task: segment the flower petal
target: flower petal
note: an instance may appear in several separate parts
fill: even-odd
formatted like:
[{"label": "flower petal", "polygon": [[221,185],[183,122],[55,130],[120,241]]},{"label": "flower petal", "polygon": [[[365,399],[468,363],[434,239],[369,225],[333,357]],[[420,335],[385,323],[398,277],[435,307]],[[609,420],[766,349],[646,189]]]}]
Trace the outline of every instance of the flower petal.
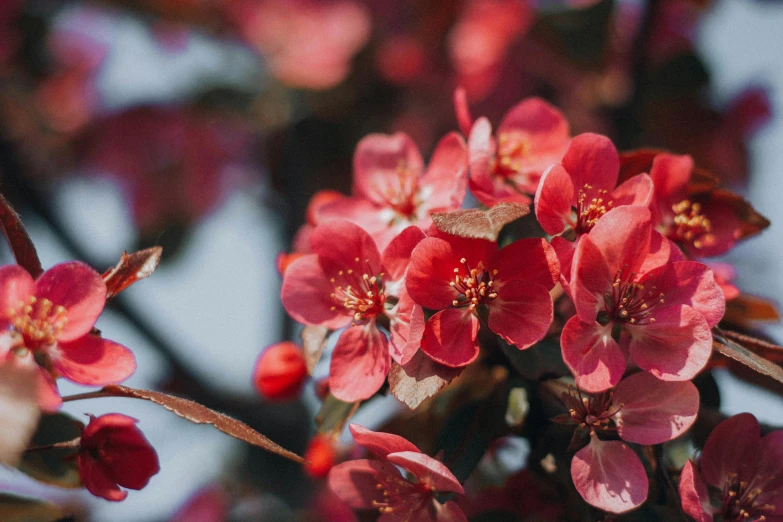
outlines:
[{"label": "flower petal", "polygon": [[422,351],[435,361],[450,367],[460,367],[468,365],[478,357],[479,349],[476,339],[480,322],[466,309],[449,308],[436,313],[427,321],[421,345]]},{"label": "flower petal", "polygon": [[590,444],[575,454],[571,464],[571,474],[577,490],[587,503],[602,510],[612,513],[623,513],[638,507],[646,500],[648,492],[648,481],[645,469],[638,456],[622,441],[601,441],[593,434]]},{"label": "flower petal", "polygon": [[693,464],[689,459],[686,463],[682,470],[678,487],[683,511],[697,522],[713,522],[714,518],[710,512],[711,508],[709,496],[707,489],[699,474],[695,469]]},{"label": "flower petal", "polygon": [[566,227],[572,225],[572,201],[574,197],[574,187],[572,179],[568,172],[558,163],[548,168],[544,173],[539,183],[534,200],[536,217],[544,230],[547,234],[554,235],[561,233]]},{"label": "flower petal", "polygon": [[553,288],[559,280],[560,268],[557,254],[551,245],[544,239],[528,238],[515,241],[496,252],[489,263],[490,268],[497,270],[495,280],[522,280],[545,286],[549,290]]},{"label": "flower petal", "polygon": [[412,251],[418,243],[425,238],[425,234],[416,226],[410,226],[405,229],[393,239],[385,249],[382,256],[382,264],[385,275],[383,280],[396,282],[402,280],[411,258]]},{"label": "flower petal", "polygon": [[672,205],[685,199],[687,194],[687,185],[690,179],[694,166],[693,159],[687,155],[677,155],[666,153],[659,153],[653,159],[650,171],[650,176],[654,184],[654,198],[651,204],[651,208],[655,222],[660,223],[664,216],[669,216],[673,214]]},{"label": "flower petal", "polygon": [[329,488],[344,502],[353,508],[360,509],[368,509],[373,508],[373,501],[383,502],[382,492],[376,488],[378,481],[377,477],[382,474],[389,476],[399,475],[397,469],[391,464],[385,462],[362,459],[339,463],[329,471],[328,480]]},{"label": "flower petal", "polygon": [[466,136],[468,136],[472,127],[473,121],[468,104],[465,88],[459,87],[454,91],[453,99],[457,121],[461,132]]},{"label": "flower petal", "polygon": [[356,443],[366,448],[377,456],[385,459],[388,454],[402,452],[421,452],[414,444],[399,435],[381,432],[375,432],[357,424],[350,424],[349,428]]},{"label": "flower petal", "polygon": [[698,391],[691,381],[679,382],[662,381],[645,372],[639,372],[619,382],[611,401],[622,408],[613,416],[618,428],[618,435],[624,440],[644,445],[659,444],[674,439],[690,428],[696,419],[698,413],[700,400]]},{"label": "flower petal", "polygon": [[18,265],[7,265],[0,268],[0,318],[7,318],[10,310],[16,308],[20,302],[27,304],[30,297],[34,296],[35,290],[35,281],[25,269]]},{"label": "flower petal", "polygon": [[312,251],[318,256],[318,260],[327,278],[338,278],[341,272],[345,272],[347,280],[353,279],[347,276],[349,270],[353,270],[354,280],[360,281],[362,274],[377,275],[381,273],[381,257],[377,246],[370,234],[358,225],[349,221],[341,220],[336,220],[319,225],[312,233],[310,239]]},{"label": "flower petal", "polygon": [[413,251],[405,280],[408,292],[416,303],[428,308],[436,310],[448,307],[459,294],[450,284],[454,279],[454,269],[461,266],[459,254],[454,252],[451,244],[443,239],[435,238],[426,238],[419,243]]},{"label": "flower petal", "polygon": [[464,513],[457,503],[452,500],[448,500],[445,504],[441,505],[437,504],[435,507],[437,511],[435,522],[468,522],[468,520]]},{"label": "flower petal", "polygon": [[436,146],[424,176],[419,181],[419,198],[428,213],[460,209],[466,195],[468,176],[468,148],[463,138],[457,132],[452,132],[443,137]]},{"label": "flower petal", "polygon": [[[594,189],[603,190],[611,190],[615,188],[619,172],[619,158],[616,148],[606,136],[590,133],[583,133],[573,138],[561,162],[566,171],[570,174],[573,181],[573,186],[576,191],[580,190],[586,185],[591,185]],[[576,192],[571,202],[572,206],[576,206]]]},{"label": "flower petal", "polygon": [[603,326],[596,323],[583,323],[578,316],[573,316],[567,322],[561,335],[561,347],[564,361],[574,375],[577,385],[582,389],[589,392],[597,392],[605,390],[613,386],[619,382],[626,368],[626,356],[611,335],[611,325]]},{"label": "flower petal", "polygon": [[354,157],[354,195],[370,200],[381,206],[389,206],[391,193],[409,199],[413,196],[417,182],[423,169],[423,160],[417,147],[410,137],[403,133],[397,133],[393,135],[379,134],[370,134],[358,142]]},{"label": "flower petal", "polygon": [[62,330],[56,338],[60,341],[70,341],[78,338],[86,334],[91,330],[104,307],[106,300],[106,286],[100,274],[84,263],[76,261],[57,265],[46,271],[36,282],[35,295],[40,299],[44,297],[56,305],[64,306],[68,319]]},{"label": "flower petal", "polygon": [[418,350],[420,346],[425,327],[425,320],[422,307],[414,303],[403,287],[400,292],[399,301],[391,313],[386,314],[390,317],[390,328],[389,351],[394,361],[401,365],[407,364]]},{"label": "flower petal", "polygon": [[321,326],[335,329],[350,323],[351,318],[344,310],[331,296],[334,291],[334,286],[330,283],[318,261],[318,255],[310,254],[297,259],[289,265],[284,274],[281,290],[281,299],[283,306],[290,316],[299,322],[310,325]]},{"label": "flower petal", "polygon": [[353,402],[369,398],[380,389],[389,371],[391,363],[386,336],[380,332],[373,321],[363,326],[354,326],[347,329],[341,334],[333,351],[330,367],[329,381],[330,389],[335,397],[345,402]]},{"label": "flower petal", "polygon": [[562,155],[566,148],[569,138],[569,126],[568,122],[560,111],[552,105],[540,98],[530,97],[521,101],[507,112],[498,128],[498,133],[503,133],[517,131],[522,131],[529,136],[531,155],[536,155],[545,152],[558,152]]},{"label": "flower petal", "polygon": [[652,198],[654,189],[652,180],[648,174],[638,174],[624,182],[612,191],[611,198],[615,207],[623,205],[634,205],[648,207]]},{"label": "flower petal", "polygon": [[746,471],[754,469],[758,460],[762,458],[761,447],[760,427],[756,417],[749,413],[742,413],[733,416],[719,424],[711,432],[702,450],[701,459],[701,476],[708,485],[722,488],[730,474],[738,472],[740,480],[748,480],[754,477]]},{"label": "flower petal", "polygon": [[418,451],[402,451],[388,454],[386,458],[391,462],[406,469],[415,475],[419,480],[419,482],[428,482],[435,490],[443,492],[455,492],[460,494],[464,494],[463,488],[456,477],[452,473],[443,463]]},{"label": "flower petal", "polygon": [[489,310],[488,323],[489,328],[510,344],[514,345],[520,350],[531,346],[542,339],[546,334],[553,319],[553,302],[548,290],[542,285],[522,280],[503,281],[497,288],[498,297],[491,301],[488,306]]},{"label": "flower petal", "polygon": [[641,368],[660,379],[670,381],[682,381],[691,379],[704,368],[712,353],[712,336],[710,328],[700,313],[687,305],[673,305],[655,309],[651,315],[656,322],[642,325],[627,326],[630,333],[629,353],[632,360]]},{"label": "flower petal", "polygon": [[131,376],[136,370],[136,363],[134,355],[129,349],[115,342],[92,334],[88,334],[76,340],[66,343],[59,343],[56,352],[51,354],[54,366],[58,373],[67,379],[80,384],[99,386],[121,382]]},{"label": "flower petal", "polygon": [[128,492],[120,489],[118,485],[109,478],[102,464],[87,454],[83,453],[78,453],[77,460],[82,483],[91,494],[112,501],[123,501],[127,496]]}]

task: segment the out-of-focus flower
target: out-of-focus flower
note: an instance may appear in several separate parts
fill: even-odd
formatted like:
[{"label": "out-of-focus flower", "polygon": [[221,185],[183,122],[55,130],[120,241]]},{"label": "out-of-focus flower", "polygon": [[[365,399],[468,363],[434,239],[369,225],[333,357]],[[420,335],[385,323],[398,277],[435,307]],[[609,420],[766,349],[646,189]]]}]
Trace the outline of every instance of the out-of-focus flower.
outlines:
[{"label": "out-of-focus flower", "polygon": [[311,439],[304,456],[307,463],[305,463],[305,469],[308,474],[315,478],[323,478],[327,476],[335,463],[336,453],[333,440],[328,435],[322,434],[317,434]]},{"label": "out-of-focus flower", "polygon": [[312,89],[327,89],[339,84],[349,74],[352,57],[367,43],[370,35],[371,23],[369,10],[361,3],[353,0],[244,0],[228,4],[231,15],[244,38],[266,58],[273,74],[282,82],[290,86]]},{"label": "out-of-focus flower", "polygon": [[[502,202],[531,203],[530,195],[535,194],[542,174],[551,165],[560,161],[569,144],[569,126],[563,115],[554,107],[539,98],[527,98],[508,111],[498,128],[497,137],[492,136],[492,126],[486,118],[479,118],[469,131],[470,177],[469,185],[472,193],[482,203],[490,207]],[[469,132],[465,127],[470,120],[469,111],[462,96],[455,96],[457,114],[464,133]]]},{"label": "out-of-focus flower", "polygon": [[432,310],[440,310],[427,321],[420,348],[433,360],[450,367],[460,367],[471,363],[479,354],[477,336],[480,322],[478,317],[485,313],[487,326],[507,342],[521,349],[527,348],[544,337],[553,319],[553,305],[549,292],[559,279],[559,267],[554,250],[544,239],[521,239],[499,250],[496,243],[481,239],[467,239],[445,234],[425,239],[414,249],[406,278],[408,291],[415,302]]},{"label": "out-of-focus flower", "polygon": [[155,451],[141,432],[136,426],[137,420],[125,415],[114,413],[91,418],[81,437],[80,447],[76,457],[82,482],[93,495],[112,501],[121,501],[127,497],[127,492],[119,487],[139,490],[146,486],[152,476],[159,471],[159,462]]},{"label": "out-of-focus flower", "polygon": [[227,495],[220,486],[214,484],[210,484],[196,491],[177,512],[169,522],[224,522],[228,519],[229,509]]},{"label": "out-of-focus flower", "polygon": [[648,206],[653,194],[652,179],[646,174],[639,174],[616,186],[619,170],[619,159],[616,149],[609,139],[598,134],[586,133],[577,136],[573,139],[560,164],[552,165],[543,175],[535,195],[535,210],[536,216],[544,231],[551,235],[561,234],[568,226],[573,232],[576,240],[570,241],[561,236],[553,238],[552,245],[557,252],[561,267],[561,274],[565,288],[570,283],[572,259],[580,238],[591,230],[605,213],[614,208],[626,205]]},{"label": "out-of-focus flower", "polygon": [[679,488],[683,510],[698,522],[712,522],[717,516],[725,522],[771,522],[783,520],[783,432],[775,431],[761,437],[758,421],[752,414],[742,413],[723,421],[711,432],[697,461],[688,461],[681,473]]},{"label": "out-of-focus flower", "polygon": [[257,391],[265,398],[271,400],[287,400],[297,397],[308,375],[307,369],[302,350],[290,341],[284,341],[269,346],[264,349],[256,362],[253,373],[253,382]]},{"label": "out-of-focus flower", "polygon": [[135,371],[136,365],[132,352],[124,346],[90,333],[106,302],[107,287],[99,274],[82,262],[69,262],[54,266],[35,280],[19,265],[11,265],[0,268],[0,331],[10,332],[17,341],[6,351],[0,352],[0,356],[8,363],[40,370],[39,402],[42,408],[48,410],[58,409],[61,401],[53,378],[60,376],[79,384],[92,385],[104,385],[123,381]]},{"label": "out-of-focus flower", "polygon": [[319,207],[317,211],[317,221],[321,223],[337,219],[346,219],[359,225],[370,233],[382,249],[405,228],[412,224],[426,231],[431,224],[431,213],[446,212],[461,208],[466,193],[468,156],[465,141],[456,133],[450,133],[438,143],[426,172],[419,150],[410,138],[401,132],[393,135],[372,134],[362,139],[357,146],[354,157],[353,197],[344,197]]},{"label": "out-of-focus flower", "polygon": [[[367,399],[380,389],[390,369],[391,359],[403,365],[416,353],[424,326],[423,310],[408,296],[403,280],[414,246],[425,237],[417,227],[408,227],[389,243],[382,256],[373,238],[359,226],[347,221],[333,221],[317,226],[310,236],[312,253],[297,259],[286,270],[281,291],[281,300],[286,310],[294,319],[305,324],[338,328],[349,326],[340,336],[331,358],[329,386],[335,397],[348,402]],[[389,340],[379,326],[390,333]]]},{"label": "out-of-focus flower", "polygon": [[575,486],[586,502],[608,512],[622,513],[638,507],[647,497],[648,481],[644,466],[634,451],[621,441],[605,441],[598,438],[599,433],[615,432],[624,441],[647,445],[658,444],[674,439],[689,429],[696,419],[699,408],[699,392],[691,382],[664,382],[646,373],[640,372],[622,380],[613,392],[605,392],[585,398],[579,392],[562,395],[569,412],[557,421],[577,424],[576,441],[581,433],[589,432],[590,440],[588,445],[576,452],[570,467]]},{"label": "out-of-focus flower", "polygon": [[582,238],[574,256],[571,290],[577,313],[566,323],[561,336],[563,358],[573,373],[579,387],[592,392],[605,390],[619,382],[625,371],[628,356],[641,368],[664,380],[690,380],[704,367],[712,351],[712,328],[720,321],[725,309],[725,298],[708,267],[693,261],[668,262],[668,258],[651,254],[652,227],[649,210],[643,207],[625,206],[609,211],[598,222],[590,233]]},{"label": "out-of-focus flower", "polygon": [[[444,464],[424,454],[414,445],[402,437],[386,433],[377,433],[353,423],[350,428],[356,442],[371,451],[378,459],[371,460],[365,459],[346,462],[337,465],[329,472],[329,485],[332,491],[354,509],[377,509],[381,514],[381,520],[391,522],[415,521],[420,522],[466,522],[467,518],[453,500],[442,505],[434,499],[437,492],[451,492],[463,494],[464,490],[459,482]],[[404,470],[405,474],[401,473],[398,467]]]}]

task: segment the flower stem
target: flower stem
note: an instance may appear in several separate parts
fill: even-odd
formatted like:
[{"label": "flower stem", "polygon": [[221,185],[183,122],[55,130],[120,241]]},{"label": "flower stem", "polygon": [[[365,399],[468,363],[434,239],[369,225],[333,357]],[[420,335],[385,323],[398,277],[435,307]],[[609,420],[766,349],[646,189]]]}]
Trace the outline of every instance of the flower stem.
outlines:
[{"label": "flower stem", "polygon": [[113,395],[102,390],[97,390],[99,391],[89,392],[62,397],[62,402],[67,402],[85,399],[97,398],[106,397],[110,397]]}]

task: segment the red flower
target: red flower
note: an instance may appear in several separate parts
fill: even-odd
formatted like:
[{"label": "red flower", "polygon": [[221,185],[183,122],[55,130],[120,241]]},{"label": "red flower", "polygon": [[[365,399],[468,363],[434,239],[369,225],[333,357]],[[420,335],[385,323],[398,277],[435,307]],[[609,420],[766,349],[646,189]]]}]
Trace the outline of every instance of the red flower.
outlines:
[{"label": "red flower", "polygon": [[590,443],[575,454],[570,467],[575,486],[586,502],[605,511],[621,514],[638,506],[647,498],[648,481],[644,466],[634,451],[621,441],[605,441],[598,438],[598,433],[615,432],[624,441],[647,445],[658,444],[672,440],[689,429],[696,419],[699,408],[699,392],[691,382],[664,382],[646,373],[640,372],[622,380],[613,393],[605,392],[586,398],[579,393],[563,394],[564,401],[569,409],[568,421],[578,424],[577,434],[590,431]]},{"label": "red flower", "polygon": [[641,368],[664,380],[690,380],[704,367],[710,356],[712,348],[711,328],[722,318],[725,308],[725,299],[709,268],[700,263],[690,261],[668,262],[668,256],[651,255],[652,235],[650,213],[645,207],[626,206],[609,211],[580,242],[574,255],[571,288],[577,314],[567,321],[561,336],[562,353],[580,388],[593,392],[605,390],[617,383],[625,372],[628,355]]},{"label": "red flower", "polygon": [[77,457],[80,475],[84,486],[94,495],[112,501],[121,501],[127,497],[127,491],[120,490],[120,486],[131,489],[139,490],[146,486],[151,476],[155,475],[160,469],[156,452],[136,426],[137,420],[121,414],[109,414],[98,417],[90,416],[90,422],[83,432]]},{"label": "red flower", "polygon": [[[470,190],[481,203],[490,207],[502,202],[530,203],[531,199],[527,194],[535,194],[542,174],[551,165],[560,161],[569,143],[569,126],[563,115],[554,107],[539,98],[527,98],[507,112],[498,129],[497,138],[492,136],[492,126],[486,118],[479,118],[471,127],[468,143],[470,157]],[[469,113],[463,96],[455,96],[458,116],[463,128],[469,121]]]},{"label": "red flower", "polygon": [[[381,387],[390,368],[391,359],[404,365],[417,350],[424,326],[423,310],[406,293],[403,279],[413,248],[425,236],[417,227],[409,227],[392,240],[381,255],[376,244],[367,232],[355,224],[345,221],[335,221],[318,226],[311,234],[311,248],[313,252],[294,261],[285,272],[281,293],[282,304],[294,319],[305,324],[323,326],[335,329],[350,325],[340,336],[332,354],[329,385],[334,396],[347,402],[367,399]],[[382,326],[391,334],[388,340],[378,326]]]},{"label": "red flower", "polygon": [[39,388],[41,408],[50,410],[58,408],[61,401],[53,378],[60,376],[80,384],[99,386],[119,382],[132,375],[136,367],[135,359],[131,351],[119,344],[90,333],[106,302],[106,286],[100,275],[84,263],[70,262],[54,266],[35,280],[19,265],[0,266],[0,330],[10,330],[19,344],[9,351],[0,353],[7,361],[29,367],[39,365],[42,384]]},{"label": "red flower", "polygon": [[[709,436],[697,462],[688,461],[682,471],[679,487],[683,510],[698,522],[713,522],[713,515],[721,515],[723,522],[773,522],[783,520],[783,445],[783,430],[773,432],[761,437],[759,423],[752,414],[744,413],[729,418],[718,425]],[[718,500],[717,504],[711,504],[710,498]]]},{"label": "red flower", "polygon": [[262,352],[257,361],[253,373],[253,382],[257,391],[265,398],[271,400],[286,400],[294,398],[298,395],[308,375],[307,368],[302,350],[293,343],[288,341],[284,341],[269,346]]},{"label": "red flower", "polygon": [[413,251],[406,279],[408,291],[415,302],[430,309],[439,310],[427,322],[420,348],[433,360],[450,367],[460,367],[471,363],[479,354],[477,335],[480,316],[486,311],[488,327],[506,341],[524,350],[544,337],[553,319],[553,304],[549,292],[558,281],[559,267],[554,250],[542,239],[521,239],[499,250],[496,243],[480,239],[466,239],[441,233],[441,236],[425,238]]},{"label": "red flower", "polygon": [[431,213],[444,212],[460,209],[466,193],[467,175],[467,148],[462,138],[456,133],[450,133],[438,143],[428,167],[425,172],[422,158],[417,147],[408,136],[402,133],[392,135],[372,134],[362,139],[357,146],[354,157],[353,197],[345,197],[317,208],[318,223],[339,219],[346,219],[359,225],[370,233],[382,249],[405,228],[412,224],[426,231],[431,224]]},{"label": "red flower", "polygon": [[572,258],[580,238],[591,230],[605,213],[614,208],[626,205],[648,206],[653,192],[652,179],[646,174],[639,174],[617,186],[620,163],[617,151],[611,141],[604,136],[584,132],[573,139],[560,164],[553,165],[543,174],[535,195],[535,210],[536,216],[544,231],[553,236],[564,232],[568,226],[575,236],[573,243],[561,236],[553,238],[552,244],[558,254],[564,286],[570,284]]},{"label": "red flower", "polygon": [[[435,499],[437,492],[450,492],[464,494],[464,490],[456,478],[445,465],[421,452],[415,445],[397,435],[373,432],[361,426],[353,424],[350,428],[356,442],[370,450],[379,460],[364,459],[340,463],[329,472],[329,485],[332,491],[351,507],[358,509],[376,509],[381,513],[383,522],[425,521],[440,522],[466,522],[467,518],[453,500],[440,505]],[[406,471],[404,476],[398,467]]]}]

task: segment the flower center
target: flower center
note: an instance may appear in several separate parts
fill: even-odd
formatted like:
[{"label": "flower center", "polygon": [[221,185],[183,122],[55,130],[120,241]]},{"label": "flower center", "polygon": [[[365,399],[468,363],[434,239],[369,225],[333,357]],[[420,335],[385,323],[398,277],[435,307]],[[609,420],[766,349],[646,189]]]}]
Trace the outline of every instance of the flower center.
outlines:
[{"label": "flower center", "polygon": [[636,273],[630,273],[628,277],[623,277],[625,269],[621,269],[617,274],[612,286],[612,293],[604,296],[605,307],[605,313],[599,313],[598,322],[605,325],[610,321],[635,325],[654,323],[656,319],[649,317],[654,307],[665,303],[664,293],[660,292],[655,285],[646,288],[644,284],[632,282]]},{"label": "flower center", "polygon": [[668,237],[677,242],[683,242],[693,244],[694,247],[699,248],[710,246],[715,243],[715,236],[711,232],[712,228],[710,220],[705,216],[700,213],[702,209],[701,204],[692,202],[686,199],[672,206],[675,215],[673,220],[673,224],[669,232]]},{"label": "flower center", "polygon": [[531,147],[528,137],[523,133],[516,131],[511,132],[503,132],[498,135],[498,145],[494,167],[494,174],[504,177],[508,177],[518,173],[524,167],[523,160],[530,155]]},{"label": "flower center", "polygon": [[[579,234],[584,234],[589,232],[603,215],[613,208],[613,203],[608,196],[608,191],[604,189],[595,190],[593,186],[585,184],[583,188],[578,191],[576,215],[576,224],[573,229]],[[596,197],[590,197],[591,191]]]},{"label": "flower center", "polygon": [[759,497],[766,492],[760,487],[752,485],[764,481],[754,480],[750,483],[740,480],[735,472],[728,476],[723,489],[723,500],[722,513],[726,522],[760,522],[766,520],[766,515],[775,515],[775,506],[761,501]]},{"label": "flower center", "polygon": [[467,307],[472,310],[479,305],[495,299],[498,295],[496,291],[493,287],[495,283],[493,278],[497,275],[497,270],[488,271],[480,261],[476,268],[470,268],[465,257],[459,260],[463,267],[454,268],[454,280],[448,283],[460,293],[457,298],[453,300],[452,305],[456,307]]},{"label": "flower center", "polygon": [[429,485],[422,483],[412,483],[398,475],[384,474],[378,476],[377,490],[383,494],[383,501],[372,501],[372,506],[378,510],[380,514],[387,514],[394,513],[402,520],[407,520],[415,512],[421,509],[422,505],[432,497],[433,491]]},{"label": "flower center", "polygon": [[409,218],[415,214],[416,206],[413,195],[414,189],[416,184],[415,175],[404,160],[400,160],[393,174],[389,176],[388,181],[381,191],[386,201],[393,210],[404,217]]},{"label": "flower center", "polygon": [[612,417],[622,409],[622,405],[613,405],[612,400],[613,392],[609,391],[603,392],[596,394],[583,396],[580,390],[569,386],[568,394],[564,392],[562,398],[564,402],[569,409],[569,413],[573,422],[583,425],[588,428],[603,429],[613,429],[610,425]]},{"label": "flower center", "polygon": [[[340,270],[336,277],[331,278],[330,282],[335,285],[334,292],[330,294],[331,298],[339,304],[331,307],[332,310],[337,310],[340,305],[348,315],[353,315],[354,325],[362,321],[373,318],[378,314],[383,313],[386,296],[382,278],[384,274],[374,275],[369,275],[369,260],[365,260],[365,267],[361,266],[360,258],[356,257],[355,261],[359,267],[359,271],[352,269]],[[365,272],[360,273],[363,267]]]},{"label": "flower center", "polygon": [[58,337],[68,320],[65,307],[56,305],[46,298],[39,299],[32,295],[27,302],[20,301],[16,307],[8,311],[9,321],[15,330],[24,337],[25,345],[31,349],[55,344]]}]

